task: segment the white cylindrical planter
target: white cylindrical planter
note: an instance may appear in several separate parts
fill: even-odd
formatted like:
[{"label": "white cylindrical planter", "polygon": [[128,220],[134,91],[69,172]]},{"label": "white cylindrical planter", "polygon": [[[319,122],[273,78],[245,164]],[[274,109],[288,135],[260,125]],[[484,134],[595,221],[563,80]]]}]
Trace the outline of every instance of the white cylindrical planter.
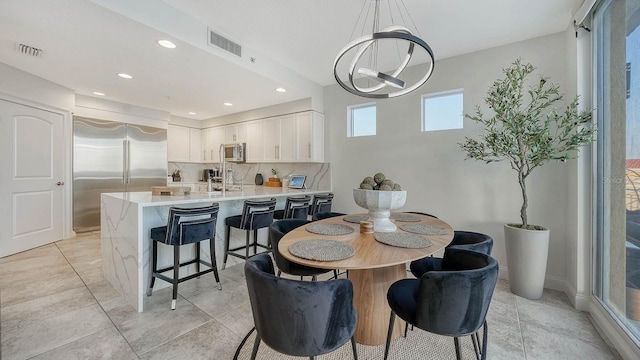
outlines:
[{"label": "white cylindrical planter", "polygon": [[540,299],[543,291],[546,272],[549,243],[549,230],[526,230],[504,224],[505,243],[507,256],[507,264],[511,291],[516,295],[530,299]]}]

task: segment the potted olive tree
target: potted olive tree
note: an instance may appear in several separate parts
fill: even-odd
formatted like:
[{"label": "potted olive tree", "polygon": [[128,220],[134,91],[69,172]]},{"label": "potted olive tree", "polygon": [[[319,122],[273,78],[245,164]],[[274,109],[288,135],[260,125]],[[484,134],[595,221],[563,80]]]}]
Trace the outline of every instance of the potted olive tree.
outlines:
[{"label": "potted olive tree", "polygon": [[520,212],[521,224],[504,224],[508,269],[511,291],[517,295],[532,299],[541,298],[545,278],[549,243],[549,230],[541,226],[530,224],[527,215],[528,200],[526,180],[533,170],[551,161],[564,161],[576,157],[580,147],[593,142],[595,127],[591,121],[590,111],[578,112],[578,97],[574,99],[560,112],[553,106],[564,99],[558,85],[550,83],[547,78],[540,76],[538,81],[526,81],[535,69],[531,64],[524,64],[519,58],[509,67],[503,70],[505,76],[492,84],[484,101],[494,114],[485,117],[480,106],[476,106],[474,115],[465,114],[465,117],[483,125],[484,133],[477,139],[466,137],[464,142],[459,144],[466,154],[466,159],[474,159],[488,163],[507,160],[517,176],[523,201]]}]

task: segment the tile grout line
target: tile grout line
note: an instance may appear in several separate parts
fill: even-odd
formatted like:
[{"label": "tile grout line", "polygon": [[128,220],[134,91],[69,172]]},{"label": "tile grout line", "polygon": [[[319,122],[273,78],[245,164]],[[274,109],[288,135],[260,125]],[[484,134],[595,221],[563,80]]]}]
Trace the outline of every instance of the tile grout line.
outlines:
[{"label": "tile grout line", "polygon": [[518,326],[520,333],[520,337],[522,349],[524,357],[525,360],[527,359],[527,354],[524,342],[524,336],[521,323],[520,318],[518,303],[518,299],[517,295],[515,295],[514,302],[516,311],[516,315],[518,324]]},{"label": "tile grout line", "polygon": [[[70,262],[62,250],[58,246],[57,240],[54,244],[58,250],[76,274],[80,279],[84,285],[84,286],[91,295],[96,303],[100,308],[116,330],[127,344],[135,356],[139,359],[141,359],[137,353],[133,348],[129,342],[112,319],[105,310],[102,305],[97,299],[93,293],[88,287],[85,281],[79,274],[75,268]],[[59,348],[68,344],[64,344],[58,347]],[[71,342],[73,342],[81,339],[78,339]],[[92,335],[91,333],[86,336]],[[52,349],[51,351],[56,349]]]}]

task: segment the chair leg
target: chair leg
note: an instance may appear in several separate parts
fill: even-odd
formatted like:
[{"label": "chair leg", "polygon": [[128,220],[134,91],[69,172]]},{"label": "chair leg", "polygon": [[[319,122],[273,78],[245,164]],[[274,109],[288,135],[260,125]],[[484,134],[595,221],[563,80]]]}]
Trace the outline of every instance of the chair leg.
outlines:
[{"label": "chair leg", "polygon": [[456,358],[457,360],[461,360],[460,348],[459,341],[458,337],[454,337],[454,342],[456,354]]},{"label": "chair leg", "polygon": [[155,281],[155,277],[154,274],[157,270],[157,242],[153,239],[151,240],[152,244],[152,264],[150,280],[150,284],[147,292],[147,296],[151,296]]},{"label": "chair leg", "polygon": [[[250,240],[250,231],[248,230],[246,230],[246,239],[245,256],[245,261],[249,258]],[[254,252],[255,254],[255,249]]]},{"label": "chair leg", "polygon": [[252,351],[251,360],[255,360],[257,355],[257,354],[261,339],[259,335],[256,330],[256,338],[254,342],[254,346]]},{"label": "chair leg", "polygon": [[[200,272],[200,242],[196,242],[195,245],[195,252],[196,252],[195,256],[196,264],[195,262],[196,268],[196,273],[199,274]],[[200,278],[200,276],[197,277]]]},{"label": "chair leg", "polygon": [[408,329],[408,324],[409,326],[408,322],[405,322],[405,327],[404,336],[406,339],[407,335]]},{"label": "chair leg", "polygon": [[475,355],[477,360],[480,360],[480,355],[479,351],[480,351],[478,344],[476,334],[477,336],[477,332],[475,333],[470,335],[472,342],[474,350]]},{"label": "chair leg", "polygon": [[357,354],[357,350],[356,345],[355,336],[352,336],[351,339],[352,348],[354,357],[354,360],[356,360],[358,359]]},{"label": "chair leg", "polygon": [[230,246],[229,241],[230,243],[230,234],[231,228],[230,226],[226,226],[225,243],[225,244],[222,269],[224,270],[226,266],[226,263],[228,258],[228,254]]},{"label": "chair leg", "polygon": [[313,275],[312,277],[312,281],[314,282],[317,281],[317,275]]},{"label": "chair leg", "polygon": [[394,325],[396,315],[393,310],[391,312],[388,330],[385,348],[384,356],[384,360],[386,360],[388,357],[389,350],[392,333],[392,332]]},{"label": "chair leg", "polygon": [[281,272],[282,274],[281,270],[278,270],[277,277],[281,277]]},{"label": "chair leg", "polygon": [[488,326],[486,320],[485,321],[483,327],[483,338],[481,354],[481,360],[486,360],[487,350],[488,330]]},{"label": "chair leg", "polygon": [[337,270],[333,270],[334,275],[334,279],[337,279],[338,277],[338,272]]},{"label": "chair leg", "polygon": [[253,243],[254,251],[254,255],[257,254],[258,234],[258,229],[254,229],[253,231],[254,245]]},{"label": "chair leg", "polygon": [[215,234],[214,237],[209,240],[210,242],[210,249],[211,263],[214,275],[215,278],[218,285],[219,290],[222,290],[222,288],[217,267],[216,255],[215,248]]},{"label": "chair leg", "polygon": [[173,293],[171,309],[175,310],[176,306],[178,289],[179,274],[180,262],[180,245],[174,245],[174,266],[173,282]]}]

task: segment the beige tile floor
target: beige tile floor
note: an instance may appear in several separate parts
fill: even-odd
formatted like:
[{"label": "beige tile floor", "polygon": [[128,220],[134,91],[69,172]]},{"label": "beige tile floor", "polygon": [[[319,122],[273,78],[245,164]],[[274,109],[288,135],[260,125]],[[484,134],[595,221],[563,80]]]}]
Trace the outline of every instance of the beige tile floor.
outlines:
[{"label": "beige tile floor", "polygon": [[[218,290],[212,274],[180,284],[177,310],[170,311],[170,288],[157,291],[148,299],[147,312],[137,313],[102,276],[99,233],[88,233],[80,236],[0,259],[0,335],[1,359],[231,359],[242,338],[252,328],[253,323],[242,265],[229,266],[220,272],[223,291]],[[510,294],[507,281],[499,280],[488,316],[490,329],[488,359],[619,359],[618,354],[606,345],[593,326],[588,314],[574,310],[563,293],[546,290],[541,300],[531,301]]]}]

